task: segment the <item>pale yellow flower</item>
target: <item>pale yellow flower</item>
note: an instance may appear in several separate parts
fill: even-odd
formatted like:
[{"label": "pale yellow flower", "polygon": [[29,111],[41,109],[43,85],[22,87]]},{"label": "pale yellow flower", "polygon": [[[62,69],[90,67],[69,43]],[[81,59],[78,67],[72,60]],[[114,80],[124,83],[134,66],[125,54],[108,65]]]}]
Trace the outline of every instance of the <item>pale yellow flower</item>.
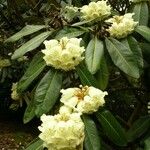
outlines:
[{"label": "pale yellow flower", "polygon": [[64,115],[68,114],[68,115],[72,113],[73,112],[71,108],[64,105],[60,107],[59,112],[61,114],[66,114]]},{"label": "pale yellow flower", "polygon": [[85,87],[77,88],[69,88],[65,90],[61,90],[62,96],[60,100],[63,104],[71,108],[75,111],[79,112],[80,113],[86,113],[90,114],[97,111],[99,108],[99,107],[104,105],[105,101],[104,98],[106,94],[107,96],[107,92],[104,92],[99,89],[96,88],[91,86],[90,87],[86,86]]},{"label": "pale yellow flower", "polygon": [[83,46],[82,48],[80,45],[81,39],[75,38],[70,38],[64,37],[59,40],[54,40],[46,41],[44,42],[46,49],[41,51],[46,55],[42,58],[45,60],[46,64],[52,66],[57,69],[61,69],[66,71],[70,70],[75,69],[75,65],[76,66],[85,58],[81,56],[85,50]]},{"label": "pale yellow flower", "polygon": [[96,19],[98,20],[102,20],[108,17],[111,13],[111,9],[110,5],[107,4],[107,1],[101,0],[103,1],[94,2],[90,2],[89,5],[84,5],[81,9],[82,16],[81,16],[83,19],[88,21]]},{"label": "pale yellow flower", "polygon": [[20,96],[17,91],[17,84],[19,83],[13,83],[12,85],[11,92],[12,90],[11,97],[13,100],[19,100],[20,98]]},{"label": "pale yellow flower", "polygon": [[2,68],[10,66],[11,64],[9,60],[10,59],[0,59],[0,68]]},{"label": "pale yellow flower", "polygon": [[62,11],[62,16],[68,21],[72,21],[73,19],[74,18],[78,16],[79,12],[78,10],[80,9],[77,7],[70,6],[66,6]]},{"label": "pale yellow flower", "polygon": [[109,19],[108,21],[107,19],[107,22],[112,23],[110,27],[106,30],[110,33],[110,36],[120,39],[121,38],[125,38],[125,37],[133,32],[137,24],[138,23],[134,21],[132,17],[135,14],[131,13],[128,13],[123,16],[114,16],[114,17]]},{"label": "pale yellow flower", "polygon": [[83,149],[82,145],[84,140],[84,124],[81,119],[80,116],[80,114],[76,113],[69,114],[64,112],[53,116],[48,115],[50,116],[42,115],[41,117],[42,125],[38,127],[41,132],[42,133],[38,136],[44,141],[44,147],[47,147],[48,149],[49,150],[83,150],[82,147]]}]

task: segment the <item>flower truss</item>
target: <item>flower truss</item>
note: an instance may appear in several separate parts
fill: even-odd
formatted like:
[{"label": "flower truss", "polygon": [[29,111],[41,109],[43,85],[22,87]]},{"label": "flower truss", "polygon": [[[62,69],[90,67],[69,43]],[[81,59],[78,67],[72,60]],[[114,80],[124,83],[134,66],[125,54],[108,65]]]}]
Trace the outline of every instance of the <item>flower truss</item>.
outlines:
[{"label": "flower truss", "polygon": [[13,83],[12,85],[11,92],[12,90],[11,97],[13,100],[19,100],[20,98],[20,96],[17,91],[17,84],[19,83]]},{"label": "flower truss", "polygon": [[83,18],[83,20],[87,20],[88,21],[96,19],[98,20],[102,20],[108,17],[111,13],[111,9],[110,5],[107,4],[107,1],[101,0],[103,1],[94,2],[90,2],[89,5],[84,5],[81,9],[81,14],[82,12],[81,18]]},{"label": "flower truss", "polygon": [[123,16],[113,16],[113,18],[111,18],[108,20],[106,21],[110,23],[111,23],[111,24],[108,30],[107,30],[110,34],[110,36],[120,39],[121,38],[127,37],[126,36],[133,32],[137,24],[138,23],[134,21],[132,17],[135,14],[131,13],[127,13]]},{"label": "flower truss", "polygon": [[85,50],[83,46],[82,48],[80,45],[81,39],[75,38],[70,38],[64,37],[59,40],[55,40],[55,39],[48,41],[46,41],[44,42],[46,49],[41,51],[46,55],[43,57],[46,62],[46,64],[52,66],[57,69],[61,69],[66,71],[70,70],[75,69],[75,65],[76,66],[85,58],[81,56]]},{"label": "flower truss", "polygon": [[41,132],[42,133],[38,136],[44,141],[44,147],[47,147],[48,149],[49,150],[81,150],[83,149],[84,133],[84,124],[81,119],[79,113],[69,113],[69,109],[68,111],[67,108],[63,108],[66,106],[62,106],[62,108],[60,108],[60,113],[56,115],[52,116],[50,116],[42,115],[41,118],[42,123],[39,129]]}]

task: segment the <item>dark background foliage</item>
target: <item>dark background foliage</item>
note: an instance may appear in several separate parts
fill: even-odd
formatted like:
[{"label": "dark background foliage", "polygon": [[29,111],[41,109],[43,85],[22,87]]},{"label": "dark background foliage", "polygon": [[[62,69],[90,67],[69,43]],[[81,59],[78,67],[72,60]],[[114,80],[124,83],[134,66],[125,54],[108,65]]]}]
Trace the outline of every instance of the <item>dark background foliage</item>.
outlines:
[{"label": "dark background foliage", "polygon": [[[4,68],[0,69],[0,113],[3,114],[7,113],[10,115],[15,114],[13,117],[21,115],[23,118],[23,114],[26,107],[25,101],[20,109],[20,103],[11,101],[11,89],[12,83],[19,81],[25,72],[29,65],[34,55],[43,47],[42,45],[34,51],[27,54],[29,61],[24,61],[20,62],[16,60],[11,60],[9,54],[14,52],[19,46],[23,44],[30,39],[37,35],[38,35],[39,31],[30,36],[25,37],[17,41],[15,44],[11,43],[5,43],[4,41],[9,37],[15,33],[19,31],[26,25],[47,25],[46,31],[52,28],[58,30],[62,29],[64,25],[62,20],[60,16],[61,1],[49,0],[0,0],[0,58],[8,58],[11,62],[11,66]],[[105,108],[109,110],[113,114],[117,120],[125,129],[129,138],[128,145],[124,147],[117,146],[111,140],[106,136],[107,133],[102,131],[99,133],[103,139],[102,144],[102,149],[113,150],[144,150],[150,150],[149,128],[149,124],[145,120],[149,120],[148,113],[148,102],[150,98],[150,43],[141,38],[139,34],[135,33],[138,40],[139,44],[142,49],[144,61],[144,68],[140,78],[139,79],[135,79],[126,75],[120,70],[114,66],[109,56],[108,55],[107,59],[109,74],[104,77],[109,76],[108,83],[106,90],[107,90],[109,94],[106,99],[106,103]],[[109,0],[110,3],[115,11],[121,15],[125,13],[130,6],[129,0]],[[67,84],[63,86],[69,87],[71,85],[78,85],[79,79],[74,76],[70,72],[70,77],[67,81]],[[91,1],[77,0],[73,0],[72,3],[75,6],[79,7],[89,3]],[[32,91],[33,87],[37,84],[35,80],[28,88],[29,91]],[[94,115],[93,117],[96,122],[100,121]],[[69,79],[74,78],[74,82],[69,83]],[[89,35],[87,34],[86,40],[89,41],[90,39]],[[148,26],[150,26],[150,17],[149,19]],[[98,72],[95,76],[99,76]],[[40,74],[38,78],[36,80],[40,79]],[[97,117],[101,121],[101,117]],[[66,33],[68,30],[66,27]],[[80,73],[80,70],[76,71]],[[65,2],[70,2],[66,0]],[[16,111],[18,113],[13,113]],[[45,69],[43,72],[47,70]],[[98,124],[98,128],[100,128]]]}]

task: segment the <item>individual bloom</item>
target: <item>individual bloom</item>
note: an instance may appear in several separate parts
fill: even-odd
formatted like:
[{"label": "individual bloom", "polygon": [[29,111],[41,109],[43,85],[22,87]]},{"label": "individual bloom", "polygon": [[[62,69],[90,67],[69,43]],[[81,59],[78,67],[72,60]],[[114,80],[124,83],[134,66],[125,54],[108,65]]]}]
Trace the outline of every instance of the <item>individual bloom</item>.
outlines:
[{"label": "individual bloom", "polygon": [[81,119],[79,113],[70,113],[72,114],[64,113],[64,112],[53,116],[48,115],[50,116],[42,115],[41,117],[42,125],[38,127],[41,132],[42,133],[38,136],[44,141],[44,147],[47,147],[48,149],[49,150],[82,150],[82,146],[84,139],[84,124]]},{"label": "individual bloom", "polygon": [[78,12],[79,8],[71,6],[66,6],[62,11],[62,16],[68,21],[72,21],[73,19],[74,18],[78,16],[79,12],[79,10]]},{"label": "individual bloom", "polygon": [[111,13],[111,9],[110,5],[107,4],[107,1],[101,0],[103,1],[94,2],[90,2],[89,5],[84,5],[81,9],[82,17],[83,19],[88,21],[96,19],[101,20],[102,20],[108,17]]},{"label": "individual bloom", "polygon": [[17,91],[17,84],[19,83],[13,83],[12,85],[11,92],[12,90],[11,97],[13,100],[19,100],[20,98],[20,96]]},{"label": "individual bloom", "polygon": [[107,96],[107,92],[104,92],[99,89],[96,88],[91,86],[89,88],[88,86],[82,87],[82,86],[79,88],[69,88],[65,90],[61,90],[62,96],[60,100],[63,104],[71,108],[75,111],[82,113],[86,113],[90,114],[97,111],[99,107],[104,105],[105,101],[104,98],[106,94]]},{"label": "individual bloom", "polygon": [[60,107],[59,112],[61,114],[66,114],[64,115],[68,114],[68,115],[72,113],[73,111],[71,110],[73,109],[67,106],[64,105]]},{"label": "individual bloom", "polygon": [[133,32],[137,24],[138,23],[134,21],[132,17],[135,14],[133,13],[128,13],[123,16],[115,16],[112,18],[111,18],[105,22],[107,22],[112,23],[110,27],[106,30],[110,33],[110,36],[120,39],[121,38],[125,38],[125,37]]},{"label": "individual bloom", "polygon": [[59,40],[55,40],[55,39],[48,41],[46,41],[44,42],[45,46],[46,49],[41,51],[46,55],[42,58],[45,60],[46,64],[52,66],[57,69],[61,69],[66,71],[70,70],[75,69],[75,65],[76,66],[85,58],[81,56],[85,50],[85,48],[80,46],[81,39],[75,38],[70,38],[64,37]]},{"label": "individual bloom", "polygon": [[9,60],[10,59],[1,59],[0,62],[0,69],[6,67],[10,66],[11,64]]}]

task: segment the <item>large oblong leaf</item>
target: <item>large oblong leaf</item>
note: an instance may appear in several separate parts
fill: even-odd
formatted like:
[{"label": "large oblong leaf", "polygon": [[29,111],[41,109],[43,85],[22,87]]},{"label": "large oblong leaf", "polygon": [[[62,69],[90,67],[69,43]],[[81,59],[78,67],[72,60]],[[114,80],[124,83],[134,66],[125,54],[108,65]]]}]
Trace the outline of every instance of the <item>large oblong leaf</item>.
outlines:
[{"label": "large oblong leaf", "polygon": [[141,48],[140,47],[140,46],[134,37],[131,36],[127,37],[128,38],[122,40],[121,42],[132,51],[135,57],[135,62],[136,62],[140,72],[141,73],[144,66],[144,62]]},{"label": "large oblong leaf", "polygon": [[103,42],[101,41],[96,37],[95,37],[92,39],[91,40],[88,45],[85,52],[85,60],[88,70],[93,74],[95,74],[97,71],[99,69],[101,60],[104,53],[104,49]]},{"label": "large oblong leaf", "polygon": [[147,61],[150,65],[150,58],[149,60],[150,56],[150,43],[140,43],[140,47],[141,47],[144,59],[145,61],[146,59],[146,63]]},{"label": "large oblong leaf", "polygon": [[84,115],[83,117],[83,121],[85,125],[85,138],[84,145],[86,150],[100,150],[101,148],[101,140],[98,134],[98,131],[94,122],[89,116]]},{"label": "large oblong leaf", "polygon": [[36,105],[36,109],[35,111],[37,116],[41,116],[44,113],[48,113],[54,105],[56,101],[59,96],[60,91],[62,83],[62,73],[56,70],[51,70],[46,73],[46,74],[42,79],[38,85],[36,89],[34,98]]},{"label": "large oblong leaf", "polygon": [[23,123],[25,124],[32,120],[35,116],[35,105],[34,100],[31,100],[27,106],[26,110],[25,111],[23,119]]},{"label": "large oblong leaf", "polygon": [[84,24],[86,24],[92,21],[93,20],[89,20],[87,21],[82,21],[72,24],[72,26],[80,26]]},{"label": "large oblong leaf", "polygon": [[39,53],[35,55],[29,66],[27,70],[21,79],[19,80],[18,85],[18,91],[21,92],[22,92],[27,89],[27,88],[40,73],[42,72],[46,65],[45,61],[43,59],[43,54],[41,53]]},{"label": "large oblong leaf", "polygon": [[147,2],[140,2],[142,3],[138,3],[134,5],[133,12],[134,14],[133,19],[138,22],[139,25],[143,25],[147,26],[148,25],[149,13],[148,6]]},{"label": "large oblong leaf", "polygon": [[97,112],[96,115],[97,118],[100,123],[101,124],[104,131],[110,140],[116,144],[116,145],[121,146],[126,146],[127,144],[127,142],[124,130],[115,118],[109,111],[106,110],[102,112]]},{"label": "large oblong leaf", "polygon": [[127,38],[130,48],[135,56],[137,61],[137,63],[140,69],[142,69],[144,66],[143,58],[142,51],[139,44],[138,43],[134,37],[130,36]]},{"label": "large oblong leaf", "polygon": [[149,150],[150,148],[150,135],[144,142],[144,150]]},{"label": "large oblong leaf", "polygon": [[23,29],[18,32],[6,40],[5,42],[14,42],[18,40],[23,37],[36,32],[44,28],[46,28],[46,26],[44,25],[26,25]]},{"label": "large oblong leaf", "polygon": [[37,138],[31,142],[25,149],[26,150],[43,150],[43,141],[41,139]]},{"label": "large oblong leaf", "polygon": [[135,31],[145,38],[146,40],[150,42],[150,28],[146,26],[137,26],[135,30]]},{"label": "large oblong leaf", "polygon": [[150,116],[144,116],[146,117],[142,117],[137,120],[128,131],[127,134],[127,139],[130,143],[131,142],[135,140],[146,132],[150,127]]},{"label": "large oblong leaf", "polygon": [[139,69],[136,62],[135,61],[136,58],[135,57],[132,51],[122,44],[122,43],[115,39],[111,38],[110,39],[106,38],[106,46],[109,53],[112,59],[112,60],[117,67],[124,72],[130,76],[135,77],[133,78],[138,78],[140,77],[139,70]]},{"label": "large oblong leaf", "polygon": [[12,59],[16,59],[22,56],[26,53],[30,51],[35,49],[36,48],[41,45],[41,44],[46,38],[52,34],[52,32],[50,31],[46,31],[48,32],[44,32],[37,36],[33,38],[24,44],[19,48],[16,50],[15,51],[13,55],[12,54]]},{"label": "large oblong leaf", "polygon": [[108,67],[106,61],[104,57],[102,57],[101,64],[100,63],[100,68],[96,74],[96,78],[97,80],[98,86],[101,90],[105,90],[105,89],[107,86],[109,78],[109,72]]},{"label": "large oblong leaf", "polygon": [[85,66],[81,64],[82,65],[77,66],[76,69],[78,75],[80,79],[82,84],[85,85],[87,85],[97,87],[97,83],[95,78],[94,77],[88,70],[86,67],[87,66]]},{"label": "large oblong leaf", "polygon": [[146,2],[149,2],[149,0],[135,0],[131,2],[136,3]]},{"label": "large oblong leaf", "polygon": [[82,29],[74,28],[70,27],[66,27],[64,28],[58,32],[55,38],[58,39],[62,39],[60,38],[65,37],[72,38],[77,37],[85,33],[86,31]]}]

